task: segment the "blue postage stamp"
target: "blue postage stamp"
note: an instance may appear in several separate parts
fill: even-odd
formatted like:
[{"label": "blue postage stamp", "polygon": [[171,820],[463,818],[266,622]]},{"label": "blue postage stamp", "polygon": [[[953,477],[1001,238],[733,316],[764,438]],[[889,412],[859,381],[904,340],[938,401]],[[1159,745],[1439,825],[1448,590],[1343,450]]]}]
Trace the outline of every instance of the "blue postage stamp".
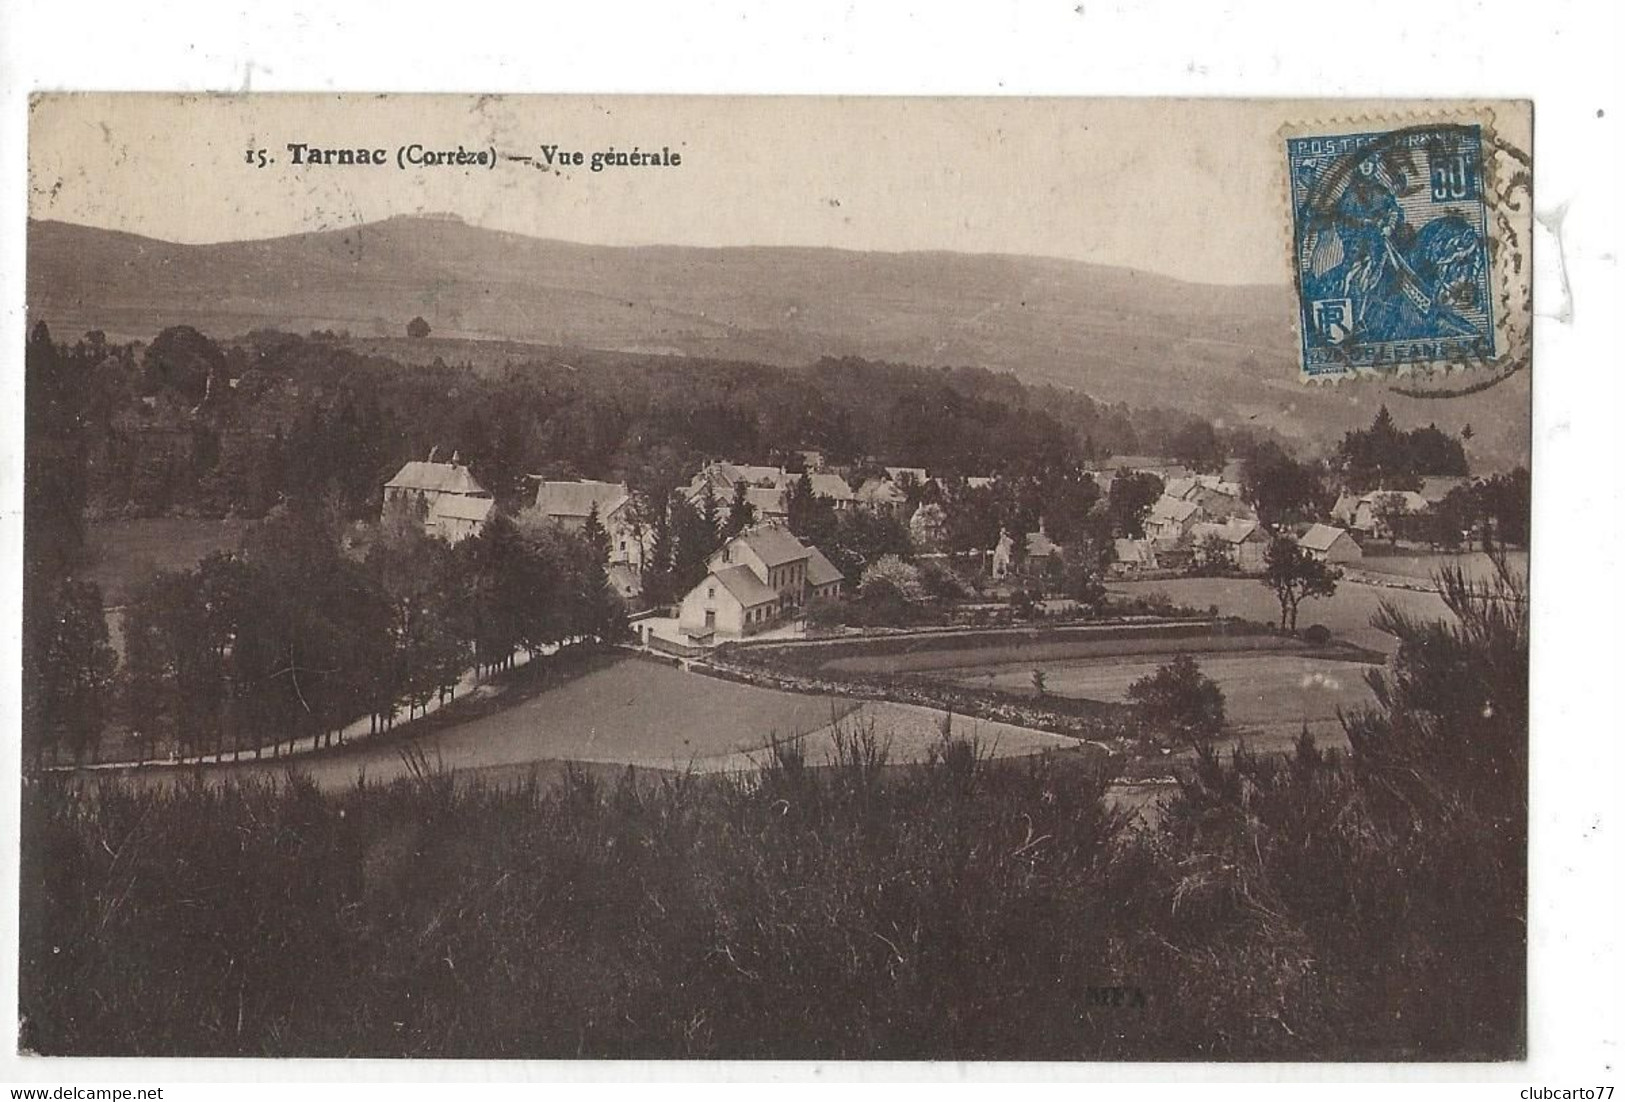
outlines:
[{"label": "blue postage stamp", "polygon": [[1342,376],[1362,371],[1390,371],[1411,365],[1482,363],[1495,357],[1496,339],[1484,173],[1484,137],[1479,126],[1443,123],[1374,132],[1287,138],[1303,375],[1309,378]]}]

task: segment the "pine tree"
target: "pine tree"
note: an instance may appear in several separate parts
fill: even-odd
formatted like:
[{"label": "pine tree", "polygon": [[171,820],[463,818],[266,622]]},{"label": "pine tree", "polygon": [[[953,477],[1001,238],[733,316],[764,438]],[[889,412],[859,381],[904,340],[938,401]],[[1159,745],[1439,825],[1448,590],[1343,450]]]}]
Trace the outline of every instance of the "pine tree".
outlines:
[{"label": "pine tree", "polygon": [[749,502],[745,483],[742,481],[735,483],[728,515],[725,534],[729,539],[755,524],[756,508]]},{"label": "pine tree", "polygon": [[611,540],[600,519],[598,505],[595,500],[591,505],[582,529],[582,535],[588,546],[594,553],[598,562],[607,565],[611,552]]}]

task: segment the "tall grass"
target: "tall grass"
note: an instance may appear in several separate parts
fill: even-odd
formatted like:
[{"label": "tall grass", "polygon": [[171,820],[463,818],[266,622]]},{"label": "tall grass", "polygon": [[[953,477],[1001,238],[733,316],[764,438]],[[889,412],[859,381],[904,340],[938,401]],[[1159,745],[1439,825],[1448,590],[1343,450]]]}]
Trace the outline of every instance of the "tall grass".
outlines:
[{"label": "tall grass", "polygon": [[25,795],[21,989],[24,1047],[49,1054],[728,1058],[1276,1058],[1516,1055],[1516,1031],[1503,1020],[1481,1021],[1469,978],[1444,991],[1474,1013],[1436,1005],[1432,1021],[1373,1012],[1397,991],[1438,979],[1452,951],[1451,911],[1428,906],[1426,924],[1407,921],[1423,881],[1345,828],[1354,791],[1343,764],[1308,747],[1281,766],[1206,755],[1154,830],[1135,825],[1107,799],[1107,774],[1075,757],[998,761],[950,727],[923,765],[895,766],[873,725],[843,724],[827,763],[809,762],[799,743],[777,743],[759,772],[722,778],[626,772],[610,781],[573,769],[556,785],[456,783],[417,749],[407,779],[326,797],[302,780],[133,792],[111,784],[77,791],[55,776],[29,782]]}]

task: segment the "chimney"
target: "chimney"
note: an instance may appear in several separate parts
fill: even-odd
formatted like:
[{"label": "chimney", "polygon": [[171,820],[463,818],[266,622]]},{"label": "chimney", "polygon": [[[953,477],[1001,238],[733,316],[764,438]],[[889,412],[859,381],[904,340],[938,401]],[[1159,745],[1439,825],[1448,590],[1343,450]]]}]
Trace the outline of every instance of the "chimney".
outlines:
[{"label": "chimney", "polygon": [[451,465],[456,466],[461,465],[460,452],[454,450],[453,454],[450,461]]},{"label": "chimney", "polygon": [[437,445],[430,447],[428,455],[428,462],[432,463],[436,461],[439,449]]}]

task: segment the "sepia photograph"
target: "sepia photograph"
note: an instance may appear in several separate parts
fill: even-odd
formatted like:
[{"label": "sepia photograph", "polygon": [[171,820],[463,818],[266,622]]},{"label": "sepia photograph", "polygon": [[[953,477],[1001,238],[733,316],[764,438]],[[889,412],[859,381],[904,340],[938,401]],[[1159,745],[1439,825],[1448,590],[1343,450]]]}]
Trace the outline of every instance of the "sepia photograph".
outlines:
[{"label": "sepia photograph", "polygon": [[1509,1062],[1529,1057],[1530,619],[1536,108],[1530,100],[39,92],[28,101],[24,384],[17,1050],[27,1057],[218,1057],[678,1061]]}]

